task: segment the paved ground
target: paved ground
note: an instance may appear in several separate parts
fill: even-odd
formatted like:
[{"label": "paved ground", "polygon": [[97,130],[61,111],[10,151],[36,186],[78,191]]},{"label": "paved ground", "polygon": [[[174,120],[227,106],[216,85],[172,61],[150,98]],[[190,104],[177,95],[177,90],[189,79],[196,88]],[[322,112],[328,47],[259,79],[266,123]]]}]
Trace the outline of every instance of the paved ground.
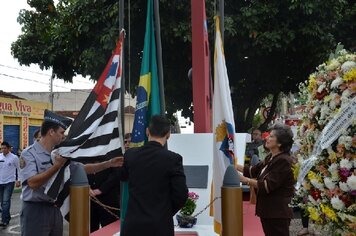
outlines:
[{"label": "paved ground", "polygon": [[[21,206],[20,193],[16,192],[15,192],[12,197],[12,202],[11,211],[12,219],[9,226],[5,229],[0,229],[0,235],[3,236],[11,236],[20,235],[20,216]],[[296,219],[291,220],[290,232],[291,232],[290,236],[296,236],[296,233],[302,228],[301,223],[301,221],[297,212],[296,214]],[[64,235],[67,236],[68,234],[68,224],[65,224],[64,229]]]},{"label": "paved ground", "polygon": [[[5,229],[0,228],[0,235],[3,236],[15,236],[20,235],[20,219],[21,205],[20,194],[17,190],[12,196],[11,206],[11,210],[10,210],[12,218],[10,222],[10,225]],[[64,229],[64,235],[69,235],[68,230],[68,224],[65,224]]]}]

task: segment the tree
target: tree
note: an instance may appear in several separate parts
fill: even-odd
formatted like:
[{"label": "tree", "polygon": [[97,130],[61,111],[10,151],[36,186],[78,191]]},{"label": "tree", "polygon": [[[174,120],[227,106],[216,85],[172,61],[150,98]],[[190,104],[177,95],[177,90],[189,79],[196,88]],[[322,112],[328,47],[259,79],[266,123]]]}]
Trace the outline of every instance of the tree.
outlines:
[{"label": "tree", "polygon": [[[343,18],[350,7],[355,7],[355,3],[344,1],[295,1],[269,1],[229,2],[225,8],[233,23],[233,28],[237,29],[233,40],[226,40],[225,47],[234,50],[226,50],[227,65],[229,72],[231,83],[234,89],[232,95],[234,104],[242,107],[235,109],[236,123],[239,130],[246,131],[250,126],[252,118],[262,99],[270,93],[277,97],[279,92],[293,92],[298,89],[297,84],[305,80],[314,67],[324,60],[337,43],[336,34],[339,25],[343,22]],[[348,29],[345,25],[344,29],[345,35],[352,35],[352,25]],[[341,36],[338,40],[342,40]]]},{"label": "tree", "polygon": [[[230,81],[237,131],[247,131],[252,125],[253,115],[264,97],[270,94],[278,96],[279,92],[297,91],[297,83],[305,80],[310,72],[323,61],[339,41],[343,42],[346,48],[355,48],[355,41],[353,35],[356,4],[349,0],[329,0],[303,1],[299,0],[243,1],[225,0],[225,49],[227,65]],[[62,0],[55,6],[52,0],[29,0],[32,11],[21,10],[18,22],[23,25],[23,33],[12,45],[13,56],[22,64],[28,65],[32,63],[38,64],[42,68],[53,68],[53,72],[57,77],[70,82],[75,74],[90,75],[93,80],[98,78],[110,55],[119,34],[118,23],[118,0],[94,1]],[[191,46],[190,1],[160,0],[160,8],[167,111],[171,113],[183,108],[182,115],[192,117],[192,86],[186,75],[191,66]],[[146,0],[131,1],[131,20],[125,22],[126,30],[130,22],[131,32],[131,41],[130,62],[126,61],[126,71],[131,70],[131,85],[136,86],[139,78],[140,59],[143,42],[146,8]],[[214,0],[206,2],[211,54],[213,59],[213,32]]]}]

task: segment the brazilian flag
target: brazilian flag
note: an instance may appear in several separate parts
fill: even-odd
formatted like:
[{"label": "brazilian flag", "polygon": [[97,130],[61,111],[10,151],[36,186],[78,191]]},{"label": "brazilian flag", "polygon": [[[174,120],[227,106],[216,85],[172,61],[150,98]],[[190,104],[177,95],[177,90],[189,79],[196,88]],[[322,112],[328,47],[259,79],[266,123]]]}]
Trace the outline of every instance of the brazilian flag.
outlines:
[{"label": "brazilian flag", "polygon": [[[146,29],[144,43],[143,56],[142,60],[139,84],[137,90],[137,99],[136,108],[133,127],[131,141],[131,147],[136,147],[144,145],[147,142],[146,131],[151,116],[161,114],[160,101],[160,92],[157,69],[156,52],[156,46],[154,26],[154,19],[153,0],[148,0],[147,8]],[[121,196],[121,229],[125,218],[127,209],[128,197],[128,183],[124,181]]]}]

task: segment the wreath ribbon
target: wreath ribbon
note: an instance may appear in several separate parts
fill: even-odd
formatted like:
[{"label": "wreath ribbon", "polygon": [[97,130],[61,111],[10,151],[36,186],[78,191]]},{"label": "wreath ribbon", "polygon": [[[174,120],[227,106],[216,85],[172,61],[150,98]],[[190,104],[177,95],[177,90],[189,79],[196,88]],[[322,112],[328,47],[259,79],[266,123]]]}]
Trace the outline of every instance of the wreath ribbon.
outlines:
[{"label": "wreath ribbon", "polygon": [[351,101],[351,102],[344,106],[338,114],[331,120],[328,123],[324,128],[321,133],[314,145],[313,150],[310,157],[302,162],[297,180],[296,189],[299,189],[305,177],[310,170],[315,164],[317,160],[321,159],[320,155],[322,151],[330,146],[342,133],[344,131],[352,124],[355,116],[356,110],[356,96]]}]

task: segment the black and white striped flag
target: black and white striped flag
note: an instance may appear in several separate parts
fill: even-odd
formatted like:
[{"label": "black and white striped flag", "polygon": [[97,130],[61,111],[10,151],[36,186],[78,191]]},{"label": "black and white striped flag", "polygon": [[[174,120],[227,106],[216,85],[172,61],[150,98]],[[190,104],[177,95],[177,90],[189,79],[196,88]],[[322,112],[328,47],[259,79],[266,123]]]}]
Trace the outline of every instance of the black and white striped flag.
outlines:
[{"label": "black and white striped flag", "polygon": [[[116,48],[99,79],[70,128],[68,135],[65,141],[60,144],[52,153],[56,153],[73,161],[88,162],[95,160],[104,160],[104,158],[111,158],[121,154],[122,141],[121,118],[121,94],[122,56],[124,35],[124,31],[122,31]],[[45,193],[56,200],[56,204],[61,210],[63,216],[66,216],[69,211],[69,196],[70,172],[76,166],[68,163],[48,181]]]}]

